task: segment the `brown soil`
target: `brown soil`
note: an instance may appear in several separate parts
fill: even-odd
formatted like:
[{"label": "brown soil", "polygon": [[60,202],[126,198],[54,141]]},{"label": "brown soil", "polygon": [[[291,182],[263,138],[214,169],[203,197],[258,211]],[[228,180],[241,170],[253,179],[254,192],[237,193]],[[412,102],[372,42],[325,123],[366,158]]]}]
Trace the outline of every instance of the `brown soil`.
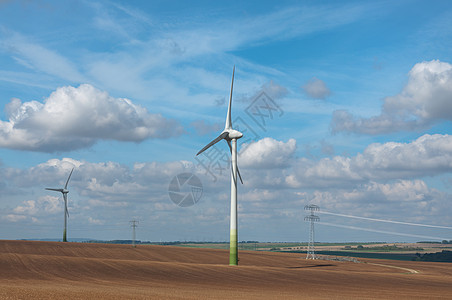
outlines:
[{"label": "brown soil", "polygon": [[250,299],[452,299],[452,263],[410,262],[365,259],[360,263],[312,260],[306,260],[299,254],[244,251],[239,252],[240,266],[228,266],[228,252],[224,250],[201,249],[163,246],[148,246],[140,245],[136,248],[126,245],[71,243],[19,241],[0,241],[0,299],[231,299],[235,298]]}]

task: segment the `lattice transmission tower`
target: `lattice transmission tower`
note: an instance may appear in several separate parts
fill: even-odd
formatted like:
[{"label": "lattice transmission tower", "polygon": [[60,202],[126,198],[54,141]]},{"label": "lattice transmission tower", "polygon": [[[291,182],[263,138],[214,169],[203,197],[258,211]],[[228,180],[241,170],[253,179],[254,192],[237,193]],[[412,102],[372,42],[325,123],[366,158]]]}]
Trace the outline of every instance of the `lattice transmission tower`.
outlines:
[{"label": "lattice transmission tower", "polygon": [[305,216],[304,220],[310,222],[310,237],[308,245],[308,249],[306,259],[316,259],[315,252],[315,238],[314,223],[320,220],[319,216],[314,215],[314,211],[318,211],[320,210],[319,206],[312,204],[304,206],[306,207],[303,208],[310,211],[309,215]]},{"label": "lattice transmission tower", "polygon": [[134,219],[135,220],[130,221],[131,226],[133,230],[132,237],[132,247],[136,247],[135,243],[136,237],[136,227],[138,227],[138,225],[139,221],[138,221]]}]

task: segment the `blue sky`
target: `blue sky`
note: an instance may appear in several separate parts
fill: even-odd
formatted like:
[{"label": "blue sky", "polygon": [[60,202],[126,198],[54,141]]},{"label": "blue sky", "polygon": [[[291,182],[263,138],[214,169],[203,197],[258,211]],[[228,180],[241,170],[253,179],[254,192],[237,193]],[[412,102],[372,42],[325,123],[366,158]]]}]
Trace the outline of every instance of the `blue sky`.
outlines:
[{"label": "blue sky", "polygon": [[[195,158],[197,152],[220,133],[224,125],[233,66],[236,66],[232,111],[234,123],[245,135],[239,142],[239,166],[245,183],[239,189],[239,240],[282,241],[307,241],[308,225],[303,221],[305,204],[313,203],[322,207],[316,237],[322,241],[408,241],[452,239],[451,229],[378,222],[339,215],[448,227],[452,225],[452,139],[451,133],[452,107],[452,4],[448,1],[279,1],[218,2],[202,1],[0,1],[0,232],[0,239],[61,237],[63,221],[62,197],[43,188],[63,186],[71,169],[75,167],[69,186],[69,238],[126,239],[131,237],[130,219],[140,220],[136,238],[154,241],[185,240],[229,240],[229,176],[226,143],[219,143],[215,152]],[[203,184],[203,195],[194,206],[182,208],[171,202],[168,191],[170,181],[181,172],[195,174]]]}]

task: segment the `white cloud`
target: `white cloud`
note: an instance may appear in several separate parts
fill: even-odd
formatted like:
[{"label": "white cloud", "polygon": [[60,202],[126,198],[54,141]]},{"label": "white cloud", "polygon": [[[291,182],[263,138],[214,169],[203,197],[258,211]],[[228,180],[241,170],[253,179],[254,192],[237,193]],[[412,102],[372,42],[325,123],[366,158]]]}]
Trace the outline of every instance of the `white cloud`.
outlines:
[{"label": "white cloud", "polygon": [[[286,142],[265,138],[249,145],[239,155],[239,165],[246,187],[252,189],[261,188],[292,189],[307,188],[311,189],[324,188],[332,189],[350,187],[373,182],[385,182],[393,180],[410,180],[452,172],[452,135],[436,135],[424,135],[409,143],[397,143],[371,144],[363,152],[351,157],[337,156],[315,160],[295,157],[296,141],[291,139]],[[58,187],[63,186],[71,169],[75,167],[69,186],[69,190],[76,189],[79,194],[94,201],[123,202],[127,199],[139,199],[145,201],[151,200],[150,194],[155,195],[154,188],[160,191],[158,200],[167,197],[166,193],[170,180],[179,173],[192,172],[200,177],[206,189],[229,183],[229,170],[215,176],[222,180],[212,181],[211,177],[205,175],[205,170],[198,168],[196,163],[185,161],[137,163],[132,167],[113,162],[93,163],[65,158],[63,159],[53,159],[26,170],[2,168],[2,185],[14,187],[30,187],[38,185],[42,187]]]},{"label": "white cloud", "polygon": [[84,84],[76,88],[69,86],[59,88],[54,92],[42,103],[35,101],[21,103],[19,99],[14,99],[7,105],[6,109],[9,118],[8,122],[0,121],[0,147],[24,150],[48,152],[63,151],[68,151],[90,146],[99,140],[113,140],[133,142],[140,142],[149,138],[165,138],[181,135],[184,129],[175,121],[166,119],[158,114],[151,114],[143,107],[133,104],[130,100],[123,98],[114,98],[88,84]]},{"label": "white cloud", "polygon": [[[358,185],[352,189],[346,188],[340,188],[332,190],[318,190],[312,193],[309,200],[310,203],[314,203],[322,207],[322,210],[329,211],[343,212],[352,210],[356,213],[362,216],[369,216],[374,215],[381,216],[387,219],[387,215],[392,215],[392,211],[397,211],[397,215],[402,215],[406,218],[410,218],[414,215],[419,217],[419,211],[423,212],[421,219],[427,218],[431,215],[439,215],[442,213],[438,210],[444,209],[443,213],[449,212],[451,207],[447,207],[448,199],[448,195],[433,188],[429,188],[425,182],[421,180],[398,180],[392,183],[379,183],[374,181],[364,184]],[[431,221],[426,222],[431,224]]]},{"label": "white cloud", "polygon": [[114,183],[110,185],[98,183],[96,178],[91,178],[88,182],[86,188],[82,194],[87,194],[99,197],[99,196],[104,197],[112,196],[117,197],[131,196],[131,194],[141,194],[145,192],[148,192],[148,188],[140,185],[134,182],[127,182],[123,183],[118,181],[112,182]]},{"label": "white cloud", "polygon": [[429,189],[427,185],[424,181],[420,180],[408,181],[410,180],[400,180],[393,184],[381,184],[376,187],[386,196],[389,201],[396,202],[404,201],[409,202],[415,202],[424,201],[429,193]]},{"label": "white cloud", "polygon": [[[245,182],[244,188],[256,190],[243,195],[245,201],[253,202],[278,198],[276,192],[270,192],[270,187],[280,191],[307,188],[312,191],[320,188],[330,190],[351,188],[347,195],[348,199],[362,196],[352,191],[358,186],[367,185],[367,193],[378,194],[395,201],[399,198],[414,199],[418,196],[410,196],[410,191],[414,191],[420,196],[427,186],[416,179],[426,176],[436,176],[452,171],[452,135],[425,135],[410,143],[396,143],[372,144],[362,152],[352,157],[338,156],[316,160],[294,157],[296,146],[295,139],[284,142],[266,138],[249,145],[239,157],[239,166]],[[88,203],[93,206],[114,207],[148,202],[163,203],[170,202],[167,193],[168,185],[172,178],[181,172],[193,172],[199,176],[207,192],[214,186],[216,190],[220,184],[227,186],[230,173],[216,174],[221,180],[213,182],[210,177],[204,176],[205,170],[198,170],[193,162],[178,161],[162,163],[153,162],[145,163],[137,163],[131,168],[114,162],[94,163],[69,159],[54,159],[27,170],[3,169],[3,181],[6,185],[25,187],[40,185],[42,188],[63,186],[72,167],[76,167],[68,187],[75,191],[81,196],[90,199]],[[32,211],[37,203],[19,205],[18,212]],[[387,181],[400,180],[398,184],[390,183],[392,191],[396,188],[400,190],[399,194],[387,192]],[[46,205],[50,209],[50,201]],[[372,183],[378,183],[378,188]]]},{"label": "white cloud", "polygon": [[317,99],[325,99],[329,96],[330,96],[331,92],[330,90],[325,83],[325,82],[317,78],[313,77],[313,78],[309,80],[306,84],[302,86],[302,88],[307,95],[312,98]]},{"label": "white cloud", "polygon": [[369,178],[395,178],[434,175],[452,171],[452,135],[442,135],[438,134],[432,135],[427,134],[410,143],[400,143],[390,142],[382,144],[372,144],[367,147],[362,154],[358,154],[354,159],[354,168],[361,171],[364,177]]},{"label": "white cloud", "polygon": [[23,205],[22,206],[18,206],[14,209],[12,210],[16,213],[21,214],[36,214],[37,210],[36,206],[36,202],[33,200],[26,200],[28,201],[23,201]]},{"label": "white cloud", "polygon": [[8,215],[1,217],[4,219],[10,222],[18,222],[23,221],[27,219],[27,217],[23,215],[12,214],[8,214]]},{"label": "white cloud", "polygon": [[452,121],[452,65],[446,62],[442,62],[438,60],[418,63],[410,70],[408,82],[403,89],[402,92],[395,96],[385,98],[381,114],[370,118],[359,118],[344,110],[338,110],[334,112],[331,124],[332,132],[338,132],[345,131],[368,134],[380,134],[405,130],[416,130],[425,128],[441,121]]},{"label": "white cloud", "polygon": [[99,225],[103,225],[104,223],[104,221],[92,218],[93,217],[88,217],[88,221],[90,224]]},{"label": "white cloud", "polygon": [[14,207],[13,211],[16,216],[46,216],[61,212],[63,211],[62,199],[58,197],[50,196],[42,196],[35,200],[29,200],[23,201],[21,205]]},{"label": "white cloud", "polygon": [[112,207],[123,208],[128,206],[128,203],[126,202],[121,202],[115,201],[117,202],[108,201],[104,201],[96,199],[91,199],[86,202],[88,203],[90,207]]},{"label": "white cloud", "polygon": [[[302,211],[304,204],[311,202],[320,205],[323,210],[340,212],[351,211],[357,215],[382,217],[392,209],[404,214],[403,220],[414,221],[421,211],[427,216],[439,216],[443,213],[450,214],[448,203],[450,196],[431,187],[418,177],[441,174],[452,171],[452,137],[447,135],[425,135],[410,143],[396,143],[374,144],[352,158],[340,156],[316,161],[294,157],[295,140],[284,142],[268,138],[255,142],[242,155],[251,150],[257,151],[240,157],[241,169],[245,184],[240,187],[240,214],[244,221],[243,226],[259,226],[260,218],[283,218],[292,223],[300,216],[293,211]],[[81,226],[80,216],[84,223],[109,225],[120,219],[127,222],[130,215],[154,216],[153,226],[168,226],[168,221],[176,218],[190,228],[195,220],[208,224],[212,228],[212,222],[227,224],[229,197],[229,173],[225,172],[215,183],[201,171],[197,171],[195,164],[185,161],[136,163],[131,167],[112,162],[94,163],[66,158],[53,159],[26,170],[3,168],[0,180],[14,188],[18,185],[31,189],[37,188],[44,196],[12,205],[13,209],[2,211],[2,219],[13,221],[27,220],[42,223],[47,216],[58,217],[63,211],[62,198],[43,190],[45,186],[56,187],[63,185],[71,168],[76,167],[69,185],[69,199],[72,228]],[[198,175],[204,187],[203,197],[196,206],[183,210],[171,203],[168,194],[168,185],[172,177],[183,172],[192,172]],[[406,156],[402,166],[398,164],[401,156]]]},{"label": "white cloud", "polygon": [[439,134],[431,135],[426,134],[409,143],[400,143],[390,142],[382,144],[371,144],[362,152],[353,157],[336,156],[332,158],[325,158],[315,161],[302,158],[294,162],[294,172],[287,175],[285,181],[290,187],[315,187],[350,186],[371,180],[411,179],[426,176],[434,176],[452,171],[452,136]]},{"label": "white cloud", "polygon": [[[173,176],[183,172],[196,172],[194,164],[184,161],[180,161],[161,163],[154,162],[148,163],[136,163],[132,168],[115,162],[109,162],[93,163],[85,161],[80,161],[69,158],[53,159],[25,170],[7,168],[1,169],[3,174],[1,182],[13,187],[30,188],[38,186],[44,191],[44,187],[58,188],[63,187],[72,168],[75,168],[68,185],[69,191],[76,191],[80,196],[88,198],[91,205],[113,207],[126,205],[128,199],[135,199],[132,201],[149,201],[151,195],[155,189],[160,190],[159,194],[168,197],[167,192],[168,185]],[[24,211],[31,211],[39,205],[46,205],[46,211],[50,211],[50,198],[46,196],[42,199],[25,204],[21,204],[19,210]],[[70,192],[69,199],[73,198],[77,194]],[[54,192],[46,191],[52,195]]]},{"label": "white cloud", "polygon": [[258,202],[273,201],[273,200],[278,198],[279,192],[279,191],[264,189],[254,189],[250,190],[241,196],[244,202],[245,201]]},{"label": "white cloud", "polygon": [[286,143],[267,137],[243,147],[244,150],[240,152],[240,166],[247,168],[278,168],[287,167],[296,149],[296,141],[293,139],[289,139]]}]

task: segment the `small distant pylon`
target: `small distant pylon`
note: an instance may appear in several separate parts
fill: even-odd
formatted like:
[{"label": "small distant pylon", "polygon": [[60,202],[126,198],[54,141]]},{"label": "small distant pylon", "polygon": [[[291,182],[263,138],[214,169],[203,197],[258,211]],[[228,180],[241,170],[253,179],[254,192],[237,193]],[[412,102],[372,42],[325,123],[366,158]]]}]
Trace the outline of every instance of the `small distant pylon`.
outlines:
[{"label": "small distant pylon", "polygon": [[319,216],[314,215],[314,211],[318,211],[320,210],[319,206],[312,204],[304,206],[306,207],[303,208],[310,211],[309,215],[305,216],[304,220],[310,222],[310,237],[308,245],[308,249],[306,259],[316,259],[315,250],[315,239],[314,224],[315,222],[320,220]]},{"label": "small distant pylon", "polygon": [[133,230],[132,247],[136,247],[135,243],[136,237],[136,232],[135,230],[137,226],[138,228],[138,225],[139,221],[138,221],[134,219],[135,220],[130,221],[132,229],[133,229]]}]

